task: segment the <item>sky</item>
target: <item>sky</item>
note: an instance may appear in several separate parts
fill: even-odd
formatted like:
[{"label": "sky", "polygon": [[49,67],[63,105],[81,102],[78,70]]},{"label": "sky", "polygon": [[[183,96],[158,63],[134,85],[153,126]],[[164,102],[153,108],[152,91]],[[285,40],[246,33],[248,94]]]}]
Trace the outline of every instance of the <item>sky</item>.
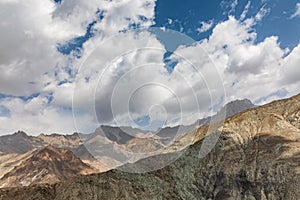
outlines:
[{"label": "sky", "polygon": [[1,0],[0,7],[0,135],[13,133],[19,129],[33,135],[44,133],[56,133],[69,134],[75,132],[90,133],[101,125],[130,126],[146,129],[183,124],[190,124],[202,117],[210,115],[231,100],[247,98],[256,104],[261,105],[277,99],[286,98],[299,93],[300,79],[300,2],[296,0],[283,1],[279,0],[251,0],[207,1],[191,0],[187,1],[171,0],[72,0]]}]

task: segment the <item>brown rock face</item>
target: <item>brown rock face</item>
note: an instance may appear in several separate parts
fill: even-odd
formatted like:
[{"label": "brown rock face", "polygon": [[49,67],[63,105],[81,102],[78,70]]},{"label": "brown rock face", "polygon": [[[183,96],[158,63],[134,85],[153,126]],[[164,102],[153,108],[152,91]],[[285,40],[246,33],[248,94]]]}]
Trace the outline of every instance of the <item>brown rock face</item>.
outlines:
[{"label": "brown rock face", "polygon": [[26,159],[20,164],[15,167],[9,172],[4,175],[0,180],[0,185],[3,187],[14,187],[31,185],[36,184],[49,183],[53,183],[70,179],[75,177],[81,174],[86,174],[96,172],[96,170],[89,166],[84,163],[78,158],[70,151],[63,149],[56,148],[51,146],[48,146],[44,148],[36,151],[33,155]]},{"label": "brown rock face", "polygon": [[212,151],[205,158],[199,159],[199,152],[204,142],[204,136],[209,127],[205,126],[180,138],[173,146],[165,150],[166,153],[138,161],[140,167],[157,162],[170,155],[174,150],[183,149],[187,146],[180,158],[171,164],[157,171],[139,174],[128,173],[117,170],[113,170],[100,174],[82,176],[77,179],[53,185],[27,187],[23,188],[5,189],[0,190],[0,199],[76,199],[178,199],[261,199],[300,199],[300,111],[300,94],[289,99],[273,102],[264,106],[253,108],[228,118],[222,126],[209,134],[214,135],[219,131],[221,135]]}]

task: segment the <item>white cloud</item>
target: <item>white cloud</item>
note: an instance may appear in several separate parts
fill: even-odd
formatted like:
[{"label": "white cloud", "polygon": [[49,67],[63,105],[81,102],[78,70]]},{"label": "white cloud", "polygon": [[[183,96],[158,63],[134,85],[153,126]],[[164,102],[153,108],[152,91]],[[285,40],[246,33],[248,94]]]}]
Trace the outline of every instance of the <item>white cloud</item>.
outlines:
[{"label": "white cloud", "polygon": [[234,0],[231,5],[231,9],[233,9],[231,11],[233,12],[238,4],[238,0]]},{"label": "white cloud", "polygon": [[197,28],[197,30],[200,34],[201,33],[205,32],[211,29],[212,28],[214,24],[214,20],[210,20],[207,22],[204,21],[200,22],[201,27],[200,25],[200,28]]},{"label": "white cloud", "polygon": [[290,19],[292,19],[296,17],[299,17],[300,15],[300,3],[298,3],[296,4],[295,13],[293,13],[290,17]]},{"label": "white cloud", "polygon": [[[229,17],[229,19],[216,25],[211,36],[206,40],[204,40],[196,46],[192,47],[189,52],[197,52],[196,48],[200,48],[205,49],[210,54],[212,59],[219,69],[223,79],[223,83],[226,90],[227,101],[233,100],[239,98],[248,98],[255,102],[265,96],[268,97],[257,103],[265,103],[280,97],[275,94],[280,88],[286,90],[289,96],[298,92],[295,85],[299,86],[297,68],[299,68],[299,47],[294,48],[291,53],[286,49],[282,49],[279,44],[278,38],[274,36],[268,37],[262,42],[257,43],[256,38],[257,34],[253,28],[256,22],[255,18],[249,18],[243,21],[239,21],[233,17]],[[207,79],[215,78],[208,76]],[[267,96],[274,93],[275,95]]]},{"label": "white cloud", "polygon": [[243,20],[244,20],[249,10],[251,5],[251,1],[248,1],[240,17],[241,22]]},{"label": "white cloud", "polygon": [[236,7],[238,4],[238,0],[233,0],[227,1],[229,0],[225,0],[221,1],[220,5],[223,9],[224,10],[228,12],[228,15],[230,15],[234,12],[235,12]]},{"label": "white cloud", "polygon": [[61,31],[63,28],[59,23],[54,25],[51,15],[54,9],[54,4],[49,1],[42,1],[31,0],[27,1],[1,1],[0,6],[0,16],[2,20],[0,24],[0,41],[1,45],[0,52],[0,92],[2,93],[16,95],[29,95],[40,90],[44,85],[43,74],[53,70],[58,62],[63,62],[63,58],[56,50],[56,42],[65,37],[62,36],[55,39],[54,35],[60,36]]},{"label": "white cloud", "polygon": [[[11,116],[2,118],[0,124],[7,124],[5,131],[15,131],[18,127],[23,128],[31,133],[35,133],[45,131],[57,131],[68,132],[75,129],[71,126],[72,112],[66,112],[60,109],[63,106],[69,109],[72,105],[72,93],[74,77],[64,70],[65,65],[70,65],[71,70],[76,71],[76,63],[67,63],[68,59],[57,51],[56,47],[58,43],[63,43],[75,37],[81,36],[85,34],[87,25],[92,21],[97,19],[96,11],[99,9],[104,11],[105,18],[94,27],[100,34],[98,38],[103,39],[128,28],[131,24],[135,23],[142,27],[146,27],[153,24],[154,8],[154,1],[132,1],[128,0],[124,1],[84,1],[80,0],[72,1],[62,1],[62,3],[57,5],[53,1],[21,0],[17,1],[0,1],[0,16],[3,20],[0,24],[0,40],[1,44],[0,51],[0,93],[8,95],[19,96],[29,96],[36,93],[51,95],[52,92],[54,98],[50,106],[43,104],[38,106],[46,108],[41,113],[37,106],[37,103],[33,103],[36,98],[29,102],[23,102],[18,98],[10,97],[4,102],[2,100],[0,105],[16,101],[15,106],[20,108],[21,115],[16,115],[17,110],[11,109]],[[57,125],[51,126],[54,128],[48,128],[48,123],[44,122],[48,118],[53,125],[56,117]],[[38,112],[38,117],[31,116],[35,110]],[[69,82],[61,85],[57,84],[65,80]],[[66,120],[66,126],[63,125],[64,117]],[[87,43],[84,47],[88,47]]]},{"label": "white cloud", "polygon": [[282,83],[286,85],[293,84],[299,84],[300,80],[299,78],[300,76],[300,44],[298,44],[298,46],[293,49],[288,56],[285,57],[282,61],[282,66],[281,70],[282,78]]},{"label": "white cloud", "polygon": [[[163,57],[166,51],[158,39],[148,32],[133,33],[128,30],[131,25],[138,24],[142,27],[147,27],[153,24],[155,1],[136,1],[132,0],[118,1],[62,1],[62,5],[34,0],[23,1],[1,1],[0,15],[4,20],[0,25],[0,42],[5,45],[0,47],[0,93],[18,96],[27,95],[37,92],[41,95],[27,100],[12,96],[0,99],[0,133],[7,133],[22,129],[32,134],[57,132],[68,133],[75,131],[75,124],[80,131],[90,132],[101,123],[124,125],[134,125],[133,119],[139,118],[149,114],[157,120],[167,120],[169,126],[178,123],[188,124],[210,112],[209,107],[218,104],[224,95],[225,88],[226,101],[242,98],[249,98],[254,101],[262,99],[260,104],[275,99],[278,90],[287,91],[289,96],[299,91],[299,81],[300,45],[290,51],[280,48],[278,36],[268,37],[257,43],[257,34],[254,27],[270,11],[264,7],[253,17],[247,18],[246,15],[250,6],[250,0],[246,6],[239,20],[232,16],[216,25],[213,20],[201,23],[200,32],[213,28],[209,38],[189,46],[179,46],[170,59],[178,62],[173,72],[168,74],[163,62]],[[78,70],[78,74],[71,74],[64,69],[68,60],[56,51],[56,44],[84,34],[89,23],[96,19],[97,8],[104,10],[104,19],[94,25],[96,35],[83,44],[82,58],[71,62],[68,67],[74,71]],[[165,109],[153,114],[149,110],[156,105],[161,105]],[[238,1],[230,1],[230,9],[235,9]],[[72,104],[74,102],[76,124],[73,123]]]},{"label": "white cloud", "polygon": [[257,22],[261,21],[264,17],[270,13],[270,8],[266,8],[263,6],[257,14],[256,13],[255,19]]},{"label": "white cloud", "polygon": [[[9,98],[1,99],[0,102],[1,105],[10,110],[10,116],[0,116],[0,122],[1,126],[0,130],[1,134],[10,134],[18,130],[23,130],[27,133],[37,135],[41,133],[72,133],[77,129],[75,128],[71,110],[60,107],[53,106],[51,105],[47,105],[47,98],[40,96],[27,101],[24,101],[18,98]],[[87,128],[96,121],[88,115],[82,115],[77,123],[77,127],[82,130],[89,132],[94,131]]]}]

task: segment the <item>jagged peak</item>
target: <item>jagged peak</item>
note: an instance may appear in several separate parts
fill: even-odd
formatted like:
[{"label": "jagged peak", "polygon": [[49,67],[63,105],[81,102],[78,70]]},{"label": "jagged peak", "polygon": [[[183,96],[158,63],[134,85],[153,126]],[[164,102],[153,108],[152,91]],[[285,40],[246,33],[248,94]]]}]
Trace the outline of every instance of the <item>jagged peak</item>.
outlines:
[{"label": "jagged peak", "polygon": [[46,134],[42,133],[39,135],[37,136],[40,137],[79,137],[79,133],[75,132],[72,134],[65,134],[67,135],[63,134],[60,134],[56,133]]},{"label": "jagged peak", "polygon": [[18,136],[28,137],[28,136],[24,131],[18,130],[18,131],[13,134],[13,135]]},{"label": "jagged peak", "polygon": [[237,99],[229,102],[225,105],[231,104],[238,103],[246,103],[253,104],[254,105],[250,99],[245,98],[243,99]]}]

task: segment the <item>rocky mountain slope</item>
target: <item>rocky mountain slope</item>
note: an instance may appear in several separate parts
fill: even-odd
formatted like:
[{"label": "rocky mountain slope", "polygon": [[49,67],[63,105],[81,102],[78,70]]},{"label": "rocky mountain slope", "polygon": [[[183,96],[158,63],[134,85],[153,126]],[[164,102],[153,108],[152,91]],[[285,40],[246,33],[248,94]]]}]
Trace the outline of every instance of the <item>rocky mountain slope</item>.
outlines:
[{"label": "rocky mountain slope", "polygon": [[25,160],[32,156],[32,155],[35,151],[34,149],[23,154],[12,153],[10,154],[0,154],[0,180],[1,178],[1,177],[10,171],[15,167],[19,165]]},{"label": "rocky mountain slope", "polygon": [[[128,173],[117,170],[112,170],[105,173],[83,176],[74,180],[52,185],[36,186],[0,190],[0,199],[108,199],[300,199],[300,95],[288,99],[273,102],[264,106],[253,108],[226,119],[224,125],[216,124],[212,130],[208,126],[204,126],[180,138],[170,149],[166,149],[165,153],[141,160],[132,165],[122,166],[127,168],[139,166],[146,166],[152,163],[157,163],[172,155],[174,151],[182,149],[182,155],[178,160],[159,170],[140,174]],[[212,151],[205,157],[199,159],[199,153],[206,141],[205,136],[209,129],[209,137],[220,136]]]},{"label": "rocky mountain slope", "polygon": [[71,152],[71,151],[63,149],[56,148],[52,146],[47,146],[47,147],[34,151],[30,156],[23,159],[21,163],[17,165],[10,171],[0,178],[0,183],[1,187],[13,187],[26,186],[34,184],[53,183],[70,179],[75,177],[81,174],[88,174],[97,172],[97,170],[84,163]]}]

